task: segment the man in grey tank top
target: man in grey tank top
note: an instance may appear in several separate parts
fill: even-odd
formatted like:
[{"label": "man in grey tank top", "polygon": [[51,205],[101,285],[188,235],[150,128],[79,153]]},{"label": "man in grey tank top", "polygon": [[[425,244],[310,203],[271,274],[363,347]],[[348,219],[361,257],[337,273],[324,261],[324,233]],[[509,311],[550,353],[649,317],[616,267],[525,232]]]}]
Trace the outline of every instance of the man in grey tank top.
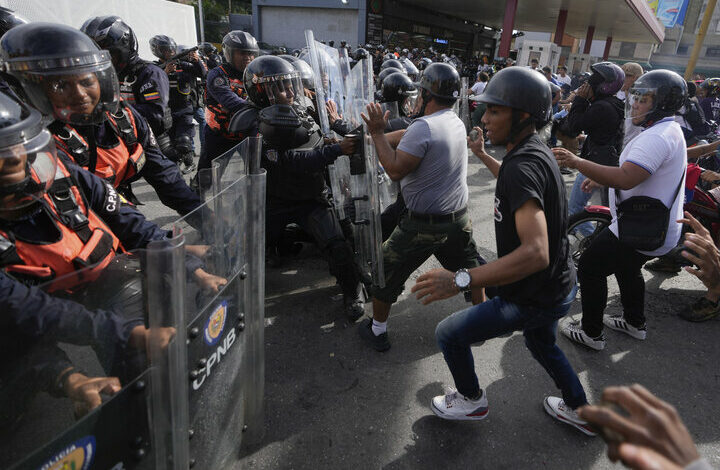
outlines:
[{"label": "man in grey tank top", "polygon": [[[377,351],[387,351],[390,347],[387,332],[387,319],[392,305],[403,290],[405,282],[412,273],[433,254],[445,268],[454,271],[475,267],[485,263],[478,253],[472,235],[472,226],[467,211],[468,196],[466,131],[463,123],[451,109],[460,92],[460,79],[456,70],[448,64],[434,63],[427,67],[417,87],[421,89],[420,116],[405,130],[384,135],[386,121],[379,104],[370,104],[367,108],[367,116],[363,116],[374,141],[380,162],[391,179],[400,182],[402,194],[408,209],[390,236],[382,245],[386,287],[373,286],[373,319],[364,319],[359,328],[359,335]],[[467,291],[466,298],[477,304],[484,299],[484,291],[478,290],[473,292]]]}]

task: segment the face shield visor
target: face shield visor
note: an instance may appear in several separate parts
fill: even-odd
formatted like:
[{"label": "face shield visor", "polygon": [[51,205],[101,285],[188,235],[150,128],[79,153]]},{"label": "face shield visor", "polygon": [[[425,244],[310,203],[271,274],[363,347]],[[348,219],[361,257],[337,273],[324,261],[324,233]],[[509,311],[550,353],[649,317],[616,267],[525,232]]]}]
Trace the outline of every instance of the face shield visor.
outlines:
[{"label": "face shield visor", "polygon": [[245,68],[251,61],[257,57],[257,52],[236,47],[224,45],[223,48],[223,55],[226,62],[228,63],[239,72],[243,72]]},{"label": "face shield visor", "polygon": [[411,116],[416,107],[419,95],[420,94],[416,91],[408,93],[402,105],[402,110],[405,116]]},{"label": "face shield visor", "polygon": [[173,57],[177,52],[178,47],[176,45],[166,44],[161,45],[156,45],[152,48],[152,52],[153,52],[155,56],[163,60],[167,60]]},{"label": "face shield visor", "polygon": [[23,142],[4,145],[0,137],[0,217],[9,213],[33,204],[40,199],[53,183],[56,172],[57,162],[55,145],[51,135],[45,128],[40,133]]},{"label": "face shield visor", "polygon": [[303,84],[297,72],[290,74],[276,75],[257,79],[257,85],[261,87],[264,93],[267,97],[270,105],[274,105],[278,104],[289,105],[304,112],[306,108],[305,103],[306,103]]},{"label": "face shield visor", "polygon": [[19,80],[30,103],[44,115],[72,125],[96,124],[105,121],[107,112],[116,113],[118,108],[120,99],[118,80],[110,58],[110,54],[105,50],[72,57],[56,58],[11,59],[5,63],[5,70]]},{"label": "face shield visor", "polygon": [[625,113],[626,119],[630,119],[634,125],[640,125],[644,123],[652,113],[656,112],[656,104],[657,88],[631,88],[627,94],[625,104]]}]

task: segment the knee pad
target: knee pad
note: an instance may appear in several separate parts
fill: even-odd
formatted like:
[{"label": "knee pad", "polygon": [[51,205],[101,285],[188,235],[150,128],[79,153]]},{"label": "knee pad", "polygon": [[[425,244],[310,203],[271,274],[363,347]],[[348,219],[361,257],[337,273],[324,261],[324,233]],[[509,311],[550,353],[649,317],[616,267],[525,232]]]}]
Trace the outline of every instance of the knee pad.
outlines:
[{"label": "knee pad", "polygon": [[189,153],[193,152],[193,143],[189,136],[185,135],[181,135],[176,138],[174,143],[176,150],[177,148],[178,153],[182,154]]}]

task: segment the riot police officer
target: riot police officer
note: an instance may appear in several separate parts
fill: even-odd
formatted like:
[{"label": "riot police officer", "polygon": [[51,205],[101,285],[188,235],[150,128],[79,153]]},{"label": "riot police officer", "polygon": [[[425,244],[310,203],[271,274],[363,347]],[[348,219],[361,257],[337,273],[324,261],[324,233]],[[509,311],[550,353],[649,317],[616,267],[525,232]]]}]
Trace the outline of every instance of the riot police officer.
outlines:
[{"label": "riot police officer", "polygon": [[194,169],[194,149],[193,100],[192,93],[196,86],[197,81],[204,79],[207,73],[207,67],[195,51],[187,53],[182,58],[172,59],[178,52],[178,47],[173,39],[164,35],[156,35],[149,40],[152,53],[159,58],[157,65],[163,68],[168,76],[170,88],[169,105],[171,110],[173,123],[169,132],[174,148],[173,155],[165,155],[169,158],[185,165],[184,173],[188,173]]},{"label": "riot police officer", "polygon": [[395,72],[385,77],[381,85],[381,90],[382,102],[393,102],[397,103],[399,116],[389,120],[386,132],[390,132],[402,129],[406,129],[410,124],[412,120],[410,116],[413,112],[418,96],[418,91],[409,76],[399,72]]},{"label": "riot police officer", "polygon": [[201,170],[209,168],[212,160],[229,150],[240,142],[246,135],[229,132],[228,127],[231,117],[245,105],[247,95],[243,86],[243,73],[246,66],[258,55],[259,50],[256,39],[248,33],[243,31],[230,31],[223,39],[222,47],[223,51],[223,61],[221,65],[208,72],[205,99],[206,106],[204,127],[205,151],[201,154],[198,166],[198,172],[193,179],[192,186],[199,187],[198,175]]},{"label": "riot police officer", "polygon": [[250,103],[232,118],[231,129],[250,135],[263,134],[263,165],[267,172],[267,227],[268,247],[277,244],[286,226],[293,222],[312,235],[328,260],[330,271],[337,279],[343,291],[345,312],[352,322],[364,314],[360,297],[360,276],[354,261],[353,252],[345,236],[329,198],[329,192],[325,180],[325,168],[341,154],[353,154],[355,140],[346,138],[339,143],[325,145],[319,127],[303,108],[303,102],[295,98],[304,95],[300,76],[290,63],[276,56],[262,56],[252,61],[244,71],[244,83]]},{"label": "riot police officer", "polygon": [[[162,202],[182,215],[188,214],[202,204],[201,200],[186,184],[177,167],[159,151],[146,121],[134,108],[121,101],[117,78],[108,52],[100,50],[90,38],[76,29],[64,25],[43,23],[31,23],[15,27],[0,39],[0,58],[4,63],[5,70],[19,82],[30,103],[44,115],[54,120],[49,127],[63,158],[95,173],[117,188],[143,177],[153,186]],[[51,49],[53,59],[38,61],[37,57],[46,57]]]},{"label": "riot police officer", "polygon": [[100,48],[110,52],[113,64],[119,80],[121,97],[135,108],[147,121],[154,134],[160,148],[164,154],[173,154],[172,141],[168,133],[172,125],[172,117],[169,105],[169,78],[160,67],[139,58],[137,38],[131,27],[118,16],[99,16],[88,19],[80,29],[97,43]]},{"label": "riot police officer", "polygon": [[221,65],[221,58],[217,51],[216,47],[211,43],[207,42],[203,42],[198,45],[198,49],[209,70],[211,70]]},{"label": "riot police officer", "polygon": [[[27,24],[28,22],[13,11],[4,7],[0,7],[0,37],[15,26],[22,24]],[[18,101],[20,100],[16,93],[17,86],[12,87],[8,84],[8,80],[14,80],[10,76],[4,73],[0,72],[0,91]]]}]

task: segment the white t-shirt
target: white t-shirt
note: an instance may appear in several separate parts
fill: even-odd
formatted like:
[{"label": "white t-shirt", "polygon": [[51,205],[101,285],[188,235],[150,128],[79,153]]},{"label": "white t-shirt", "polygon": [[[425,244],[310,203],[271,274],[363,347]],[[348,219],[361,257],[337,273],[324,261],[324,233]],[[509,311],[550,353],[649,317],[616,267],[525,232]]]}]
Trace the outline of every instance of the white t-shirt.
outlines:
[{"label": "white t-shirt", "polygon": [[476,82],[471,88],[472,94],[474,95],[478,95],[482,94],[485,88],[487,83],[485,82]]},{"label": "white t-shirt", "polygon": [[571,85],[571,78],[568,74],[563,77],[559,75],[557,75],[556,79],[559,83],[569,85]]},{"label": "white t-shirt", "polygon": [[[621,201],[634,196],[645,196],[660,199],[667,208],[671,206],[667,236],[663,246],[651,252],[640,252],[649,256],[660,256],[665,254],[677,245],[680,238],[682,226],[675,221],[683,217],[684,187],[687,159],[685,141],[679,124],[671,117],[662,120],[642,132],[625,147],[619,158],[619,166],[627,161],[642,167],[650,173],[650,177],[630,190],[619,190]],[[615,191],[610,188],[609,195],[610,207],[612,215],[611,231],[618,237]],[[680,184],[680,188],[675,199],[671,200],[677,189]]]}]

